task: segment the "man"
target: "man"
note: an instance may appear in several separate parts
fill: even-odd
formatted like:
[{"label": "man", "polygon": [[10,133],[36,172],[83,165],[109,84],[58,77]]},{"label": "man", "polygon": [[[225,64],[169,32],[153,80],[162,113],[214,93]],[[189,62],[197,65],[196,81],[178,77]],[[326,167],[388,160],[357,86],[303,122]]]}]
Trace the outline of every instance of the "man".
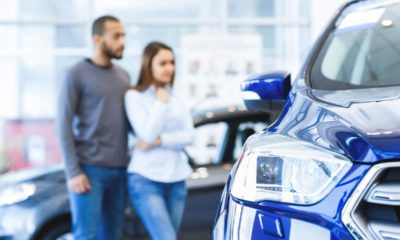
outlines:
[{"label": "man", "polygon": [[127,143],[128,123],[124,113],[123,98],[129,84],[129,77],[127,72],[120,67],[112,63],[112,59],[121,59],[123,54],[125,36],[122,24],[113,16],[104,16],[95,20],[92,27],[92,34],[95,50],[91,58],[83,60],[70,68],[61,89],[57,123],[62,153],[65,163],[74,235],[76,240],[102,239],[113,240],[119,240],[123,222],[126,194],[126,168],[128,159],[127,152]]}]

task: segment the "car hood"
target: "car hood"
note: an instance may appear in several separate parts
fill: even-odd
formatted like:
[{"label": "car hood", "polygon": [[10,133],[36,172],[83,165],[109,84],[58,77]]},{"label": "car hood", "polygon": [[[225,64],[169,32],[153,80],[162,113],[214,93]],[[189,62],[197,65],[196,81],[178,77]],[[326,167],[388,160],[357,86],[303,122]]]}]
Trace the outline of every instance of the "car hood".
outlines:
[{"label": "car hood", "polygon": [[327,95],[320,94],[320,95],[314,93],[318,98],[328,104],[324,104],[320,105],[324,110],[337,121],[323,121],[318,126],[320,134],[327,134],[324,139],[331,139],[331,144],[335,145],[351,156],[354,161],[373,162],[384,160],[400,158],[400,101],[399,97],[400,89],[396,88],[385,88],[378,92],[376,89],[354,91],[338,92]]},{"label": "car hood", "polygon": [[0,188],[9,185],[11,185],[27,181],[29,181],[38,177],[59,171],[63,170],[65,165],[61,164],[52,164],[46,166],[35,168],[6,173],[0,176]]}]

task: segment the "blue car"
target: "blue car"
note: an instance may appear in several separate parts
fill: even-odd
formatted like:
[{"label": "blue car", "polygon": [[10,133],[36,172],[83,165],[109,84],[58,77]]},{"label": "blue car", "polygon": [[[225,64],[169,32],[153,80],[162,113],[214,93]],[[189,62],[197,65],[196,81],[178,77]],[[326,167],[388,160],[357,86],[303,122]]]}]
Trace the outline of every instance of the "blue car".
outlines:
[{"label": "blue car", "polygon": [[291,75],[286,72],[274,72],[254,76],[242,82],[242,94],[247,107],[254,110],[269,111],[282,111],[277,120],[266,129],[251,136],[244,145],[240,158],[232,169],[223,192],[214,225],[213,238],[240,240],[256,239],[325,240],[368,239],[393,240],[400,239],[400,1],[353,1],[342,7],[314,45],[302,69],[291,86]]}]

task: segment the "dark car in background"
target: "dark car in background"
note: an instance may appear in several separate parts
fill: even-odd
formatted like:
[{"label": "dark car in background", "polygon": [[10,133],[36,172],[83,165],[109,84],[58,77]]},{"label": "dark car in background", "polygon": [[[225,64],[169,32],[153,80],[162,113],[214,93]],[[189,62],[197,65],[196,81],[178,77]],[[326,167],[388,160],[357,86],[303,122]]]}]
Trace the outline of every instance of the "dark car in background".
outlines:
[{"label": "dark car in background", "polygon": [[[195,140],[192,146],[186,149],[194,172],[187,181],[189,192],[185,212],[183,219],[179,239],[210,239],[215,214],[226,179],[234,163],[239,157],[242,145],[248,136],[265,128],[270,121],[270,113],[250,112],[241,106],[231,106],[229,107],[193,113],[195,128]],[[29,239],[35,240],[72,239],[70,219],[70,212],[65,178],[62,164],[57,164],[38,169],[33,169],[6,174],[0,177],[0,239],[24,240]],[[124,239],[146,239],[146,231],[132,208],[128,205],[126,209],[126,219],[123,231]]]}]

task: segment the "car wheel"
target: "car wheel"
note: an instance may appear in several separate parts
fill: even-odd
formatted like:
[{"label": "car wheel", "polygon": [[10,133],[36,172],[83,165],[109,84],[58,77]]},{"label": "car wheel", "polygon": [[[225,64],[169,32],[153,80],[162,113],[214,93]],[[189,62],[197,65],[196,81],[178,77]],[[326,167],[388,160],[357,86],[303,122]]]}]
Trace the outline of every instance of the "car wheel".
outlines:
[{"label": "car wheel", "polygon": [[74,240],[73,235],[71,231],[71,224],[68,222],[61,222],[56,225],[50,228],[49,231],[48,231],[42,235],[41,239],[44,240]]}]

